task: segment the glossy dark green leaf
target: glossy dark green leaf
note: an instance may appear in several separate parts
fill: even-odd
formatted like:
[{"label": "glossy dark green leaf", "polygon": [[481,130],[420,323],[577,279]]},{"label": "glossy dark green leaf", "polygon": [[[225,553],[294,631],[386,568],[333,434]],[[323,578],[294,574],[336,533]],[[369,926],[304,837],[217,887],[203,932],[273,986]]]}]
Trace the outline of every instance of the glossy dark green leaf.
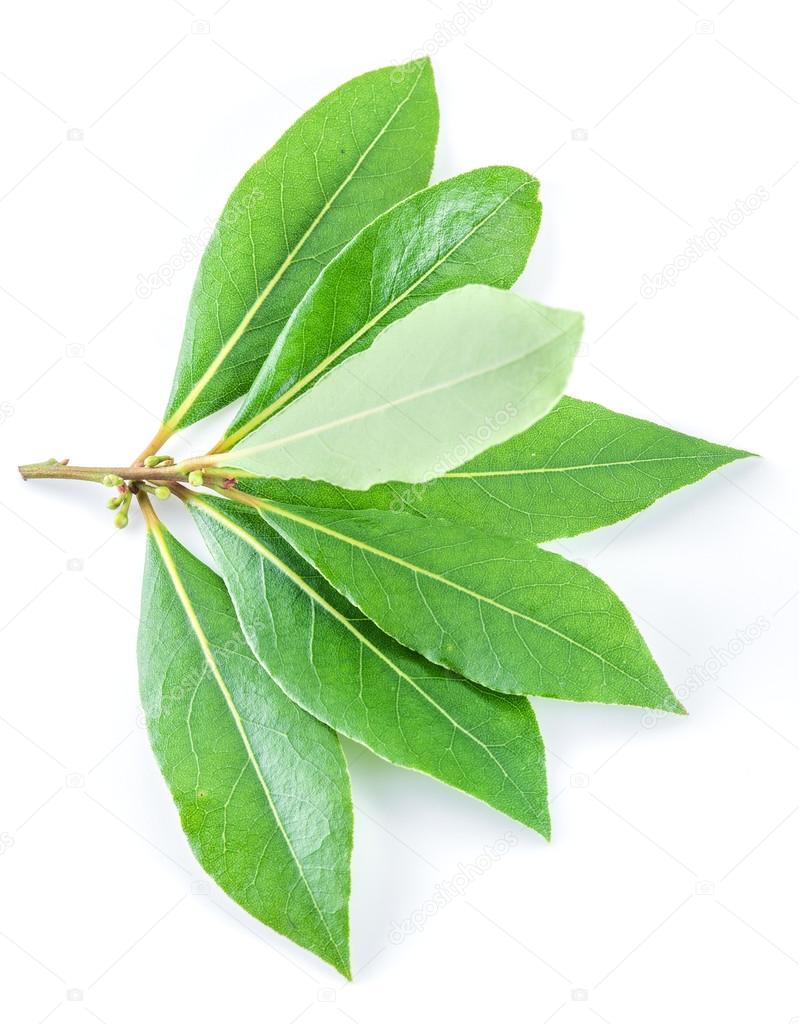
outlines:
[{"label": "glossy dark green leaf", "polygon": [[189,506],[226,582],[247,639],[265,667],[291,698],[342,734],[360,742],[393,763],[426,773],[481,799],[548,837],[549,833],[544,748],[532,709],[525,698],[494,693],[469,683],[403,647],[377,629],[320,577],[256,512],[230,501],[193,497]]},{"label": "glossy dark green leaf", "polygon": [[303,299],[275,345],[229,429],[222,449],[227,449],[297,395],[338,362],[370,345],[381,328],[444,292],[473,282],[508,289],[523,270],[539,226],[541,210],[536,179],[513,167],[487,167],[442,182],[400,203],[367,227],[331,262]]},{"label": "glossy dark green leaf", "polygon": [[244,481],[242,485],[248,492],[292,504],[305,504],[321,508],[376,508],[416,513],[482,527],[490,524],[491,531],[541,542],[574,535],[615,523],[643,510],[658,499],[737,459],[749,457],[748,453],[677,432],[654,423],[617,413],[594,403],[564,397],[548,415],[523,432],[423,485],[382,484],[360,492],[308,480]]},{"label": "glossy dark green leaf", "polygon": [[448,521],[381,511],[320,510],[263,503],[260,513],[340,591],[383,630],[430,659],[494,690],[567,699],[636,705],[675,711],[681,710],[624,605],[604,583],[582,567],[524,540],[516,540]]},{"label": "glossy dark green leaf", "polygon": [[287,697],[254,657],[243,636],[222,579],[188,552],[150,515],[138,651],[142,699],[153,749],[180,813],[182,826],[200,863],[219,885],[251,915],[314,952],[349,977],[348,926],[352,814],[348,775],[337,736]]},{"label": "glossy dark green leaf", "polygon": [[361,228],[398,201],[424,187],[429,182],[438,130],[438,109],[430,61],[372,71],[339,87],[301,117],[243,177],[230,197],[202,259],[191,300],[177,369],[165,416],[166,434],[212,413],[246,392],[289,316],[320,270]]}]

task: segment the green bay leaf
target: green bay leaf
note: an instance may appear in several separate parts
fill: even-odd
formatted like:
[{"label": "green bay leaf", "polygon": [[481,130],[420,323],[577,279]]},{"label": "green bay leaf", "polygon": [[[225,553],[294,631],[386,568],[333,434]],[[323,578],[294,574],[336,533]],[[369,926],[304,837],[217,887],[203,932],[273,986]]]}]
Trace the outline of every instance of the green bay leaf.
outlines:
[{"label": "green bay leaf", "polygon": [[212,456],[234,472],[288,479],[300,476],[362,490],[387,479],[422,483],[523,429],[547,413],[562,395],[581,336],[582,318],[579,314],[545,307],[503,290],[472,284],[440,296],[387,327],[369,348],[351,357],[327,373],[316,385],[243,439],[231,452]]},{"label": "green bay leaf", "polygon": [[615,523],[639,512],[661,498],[750,453],[689,436],[651,422],[612,411],[595,403],[564,397],[550,413],[529,428],[426,484],[411,486],[398,482],[376,485],[365,491],[353,491],[314,481],[249,480],[241,484],[250,493],[290,504],[310,505],[320,508],[377,508],[407,512],[479,526],[490,524],[491,531],[541,542],[568,537]]},{"label": "green bay leaf", "polygon": [[485,167],[442,182],[402,202],[366,227],[327,267],[300,303],[272,350],[218,450],[227,450],[265,419],[293,399],[333,365],[370,345],[381,328],[448,290],[476,282],[508,289],[523,271],[542,216],[536,179],[514,167]]},{"label": "green bay leaf", "polygon": [[606,584],[582,567],[525,540],[516,540],[447,521],[376,510],[356,511],[309,509],[261,502],[261,514],[348,599],[391,636],[430,659],[494,690],[564,699],[635,705],[680,712],[682,707],[671,692],[626,608]]},{"label": "green bay leaf", "polygon": [[336,734],[291,701],[256,660],[242,634],[222,579],[185,549],[150,515],[138,648],[141,692],[152,748],[180,813],[181,824],[201,865],[230,896],[254,917],[321,957],[349,978],[348,909],[352,839],[352,808],[347,770]]},{"label": "green bay leaf", "polygon": [[550,827],[546,796],[545,753],[533,710],[525,698],[495,693],[464,680],[396,643],[367,620],[319,575],[255,511],[230,501],[196,496],[188,504],[228,587],[245,635],[264,666],[287,694],[319,719],[393,763],[431,775],[482,800],[548,837]]},{"label": "green bay leaf", "polygon": [[366,73],[340,86],[300,117],[267,153],[249,169],[230,196],[202,258],[190,303],[182,347],[160,438],[219,409],[246,392],[295,306],[329,260],[365,225],[400,200],[424,187],[429,182],[438,131],[438,108],[430,61],[425,60]]}]

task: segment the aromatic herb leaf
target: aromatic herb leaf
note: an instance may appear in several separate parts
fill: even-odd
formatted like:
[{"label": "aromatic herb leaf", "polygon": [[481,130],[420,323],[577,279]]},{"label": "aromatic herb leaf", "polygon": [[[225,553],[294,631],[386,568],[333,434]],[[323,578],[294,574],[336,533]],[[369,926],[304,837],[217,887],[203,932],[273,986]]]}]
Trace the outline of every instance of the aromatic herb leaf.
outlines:
[{"label": "aromatic herb leaf", "polygon": [[626,704],[682,711],[625,607],[605,584],[582,567],[526,541],[496,536],[462,524],[382,511],[317,510],[261,502],[261,514],[340,591],[383,630],[430,659],[500,692],[533,694],[564,699]]},{"label": "aromatic herb leaf", "polygon": [[245,175],[228,201],[202,259],[189,308],[182,348],[165,417],[165,435],[212,413],[246,392],[288,317],[321,269],[362,227],[398,201],[424,187],[429,182],[438,130],[438,109],[430,61],[426,60],[370,72],[342,85],[303,115]]},{"label": "aromatic herb leaf", "polygon": [[222,580],[186,550],[151,515],[138,646],[142,699],[153,749],[180,813],[182,826],[200,863],[228,894],[255,917],[323,958],[349,977],[348,929],[352,812],[347,770],[336,734],[292,702],[256,661],[242,634]]},{"label": "aromatic herb leaf", "polygon": [[298,399],[241,441],[231,452],[213,456],[234,470],[259,476],[304,477],[360,489],[385,480],[425,481],[530,425],[550,410],[563,393],[582,330],[582,317],[575,313],[550,309],[501,290],[473,284],[441,296],[387,327],[370,348],[344,361]]},{"label": "aromatic herb leaf", "polygon": [[226,450],[343,358],[369,346],[381,328],[445,291],[475,282],[509,289],[524,268],[540,222],[541,210],[536,179],[513,167],[487,167],[446,180],[402,202],[367,227],[331,262],[304,298],[281,334],[218,450]]},{"label": "aromatic herb leaf", "polygon": [[378,484],[366,491],[350,491],[320,482],[299,479],[291,482],[255,480],[243,483],[249,492],[289,503],[331,508],[378,508],[419,513],[426,517],[443,518],[476,526],[490,525],[491,531],[541,542],[571,536],[612,524],[643,510],[661,497],[698,480],[718,468],[751,454],[683,434],[647,421],[623,415],[593,403],[564,397],[548,415],[517,435],[423,485],[411,486],[401,483]]},{"label": "aromatic herb leaf", "polygon": [[544,748],[532,708],[524,698],[494,693],[461,679],[400,645],[380,631],[336,592],[254,511],[230,501],[192,497],[189,506],[227,584],[246,637],[264,666],[290,697],[340,733],[362,743],[391,762],[429,774],[484,801],[549,837],[550,826],[547,805]]}]

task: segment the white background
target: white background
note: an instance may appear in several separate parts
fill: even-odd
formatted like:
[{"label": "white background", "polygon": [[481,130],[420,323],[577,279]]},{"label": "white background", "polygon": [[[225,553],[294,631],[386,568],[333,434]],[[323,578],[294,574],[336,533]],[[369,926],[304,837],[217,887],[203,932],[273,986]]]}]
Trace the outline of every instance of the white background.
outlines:
[{"label": "white background", "polygon": [[[799,183],[799,11],[777,0],[495,1],[482,10],[443,0],[266,4],[257,0],[149,0],[54,2],[6,4],[1,47],[0,273],[2,533],[0,767],[0,996],[3,1019],[16,1024],[141,1021],[358,1022],[519,1020],[542,1024],[799,1021],[799,730],[795,639],[799,617],[797,191]],[[661,502],[628,523],[570,542],[563,549],[609,581],[627,601],[691,717],[654,720],[637,710],[535,701],[549,750],[554,838],[551,845],[463,795],[350,747],[357,807],[353,914],[354,984],[247,917],[197,872],[140,724],[134,651],[142,553],[141,523],[117,534],[98,488],[19,482],[15,463],[69,455],[76,464],[127,461],[152,434],[165,401],[195,268],[190,264],[148,299],[135,287],[210,225],[240,174],[310,104],[347,77],[424,51],[434,55],[443,116],[436,179],[486,163],[512,162],[539,174],[545,208],[543,228],[519,291],[543,301],[585,310],[588,331],[570,393],[762,454]],[[644,275],[654,277],[760,188],[768,197],[710,250],[648,298],[640,292]],[[480,874],[469,867],[508,832],[513,846]],[[425,905],[446,882],[463,889],[433,915]],[[219,421],[173,449],[187,455],[220,430]],[[392,942],[392,927],[411,917],[420,926],[402,942]],[[432,40],[438,23],[450,42]]]}]

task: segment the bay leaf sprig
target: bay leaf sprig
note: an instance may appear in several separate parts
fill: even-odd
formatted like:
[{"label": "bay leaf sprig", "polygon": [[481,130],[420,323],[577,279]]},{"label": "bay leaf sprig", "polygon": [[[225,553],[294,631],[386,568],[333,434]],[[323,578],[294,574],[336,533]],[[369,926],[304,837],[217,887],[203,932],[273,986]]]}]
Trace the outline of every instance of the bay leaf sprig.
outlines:
[{"label": "bay leaf sprig", "polygon": [[[424,60],[363,74],[330,93],[296,122],[244,176],[230,197],[200,263],[166,412],[155,436],[131,465],[79,466],[57,459],[19,467],[23,478],[86,481],[112,489],[108,505],[121,528],[139,505],[147,535],[138,649],[141,696],[151,744],[195,857],[223,891],[254,917],[350,977],[349,910],[353,804],[342,736],[397,766],[429,775],[549,838],[545,747],[530,698],[620,704],[684,713],[628,609],[602,579],[540,544],[618,522],[747,454],[563,395],[584,326],[581,314],[545,306],[508,291],[524,269],[542,219],[538,182],[523,169],[490,165],[429,185],[438,130],[438,107],[430,62]],[[238,400],[224,434],[209,451],[179,462],[162,450],[174,433]],[[219,572],[190,552],[160,521],[155,501],[173,498],[186,508]]]}]

